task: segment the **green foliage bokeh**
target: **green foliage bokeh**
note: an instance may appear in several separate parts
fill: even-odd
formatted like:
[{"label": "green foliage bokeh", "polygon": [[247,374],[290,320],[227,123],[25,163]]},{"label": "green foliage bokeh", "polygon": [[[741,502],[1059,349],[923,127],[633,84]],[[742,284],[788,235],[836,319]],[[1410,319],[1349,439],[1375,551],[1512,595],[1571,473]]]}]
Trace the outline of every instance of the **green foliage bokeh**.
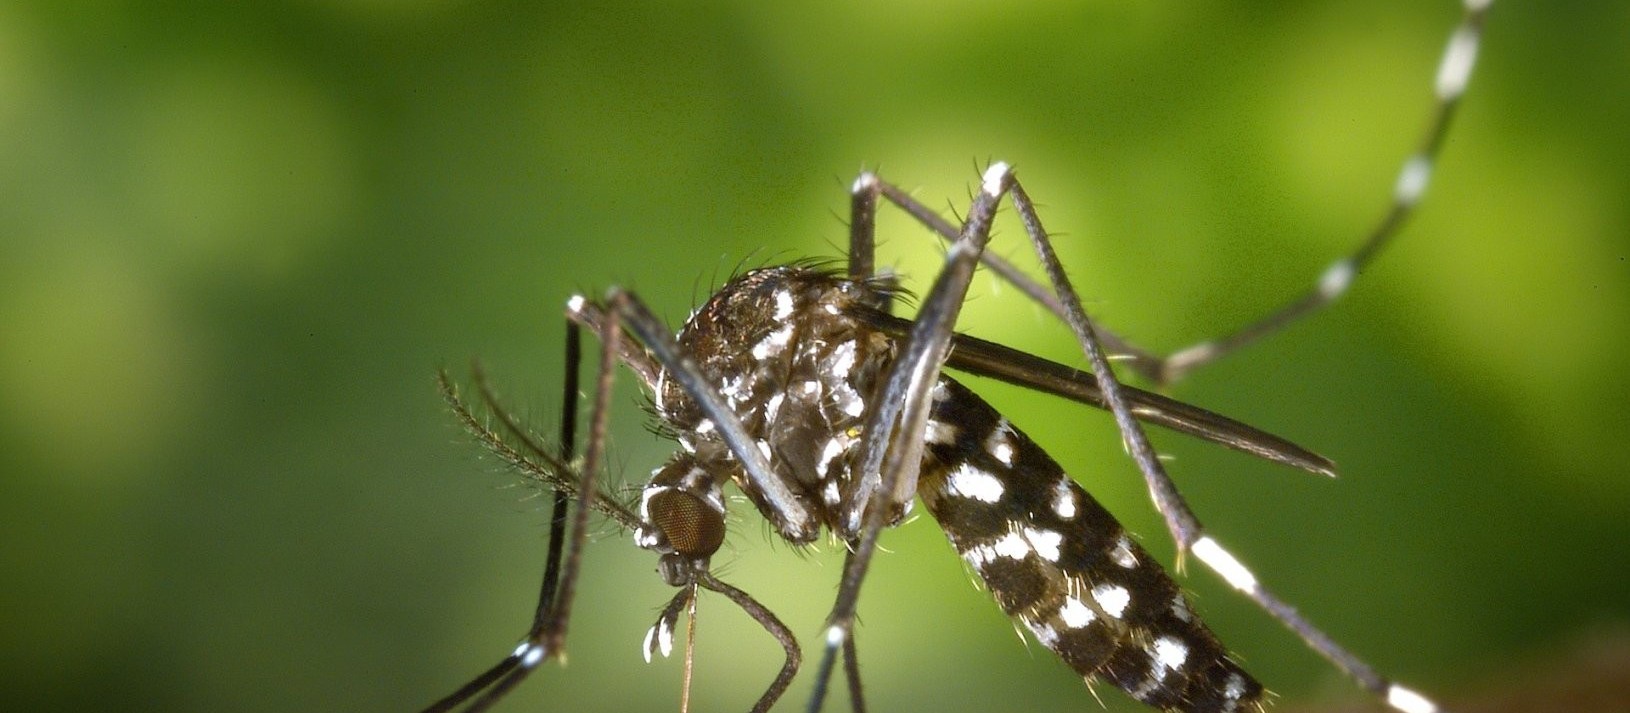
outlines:
[{"label": "green foliage bokeh", "polygon": [[[1166,350],[1221,333],[1297,293],[1375,221],[1430,109],[1429,76],[1459,11],[1453,2],[1185,3],[522,3],[306,1],[296,3],[0,3],[0,654],[0,708],[8,710],[414,710],[505,654],[526,625],[542,562],[544,507],[460,433],[433,390],[433,372],[477,355],[528,422],[550,433],[560,375],[561,306],[570,294],[631,285],[673,323],[737,266],[840,253],[849,180],[872,167],[932,205],[961,208],[983,162],[1009,160],[1029,187],[1093,311],[1124,334]],[[1338,460],[1344,477],[1326,482],[1175,437],[1157,436],[1200,517],[1284,596],[1381,669],[1450,698],[1475,694],[1519,662],[1630,619],[1630,392],[1625,355],[1630,348],[1629,11],[1609,3],[1511,3],[1493,8],[1483,59],[1420,214],[1337,307],[1178,385],[1174,394],[1282,434]],[[861,653],[876,710],[1092,710],[1099,704],[1042,648],[1022,645],[927,520],[888,534],[862,604]],[[506,710],[673,710],[680,664],[639,660],[640,640],[668,595],[649,555],[603,526],[590,550],[568,666],[543,669]],[[1172,550],[1107,417],[976,382],[1161,555]],[[741,506],[720,571],[780,613],[812,650],[842,562],[833,548],[797,557]],[[1202,569],[1185,580],[1222,636],[1284,701],[1354,700],[1355,689]],[[745,709],[777,668],[778,648],[744,616],[709,598],[699,633],[697,709]],[[1069,337],[1013,292],[981,279],[967,311],[967,330],[1069,361]],[[641,430],[638,396],[625,378],[618,397],[612,477],[637,484],[670,447]],[[882,261],[919,281],[932,275],[939,254],[921,230],[893,214],[881,220]],[[994,249],[1025,261],[1018,227],[1008,219]]]}]

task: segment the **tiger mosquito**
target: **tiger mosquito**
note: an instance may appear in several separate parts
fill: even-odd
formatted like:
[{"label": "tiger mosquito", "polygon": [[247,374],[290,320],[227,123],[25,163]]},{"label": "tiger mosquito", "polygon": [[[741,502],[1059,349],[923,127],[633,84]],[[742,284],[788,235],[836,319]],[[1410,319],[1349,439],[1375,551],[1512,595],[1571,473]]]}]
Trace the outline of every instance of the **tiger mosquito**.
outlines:
[{"label": "tiger mosquito", "polygon": [[[1418,150],[1403,163],[1386,213],[1355,251],[1330,265],[1306,294],[1231,335],[1159,357],[1092,323],[1054,253],[1035,206],[1009,165],[990,164],[959,227],[873,173],[865,172],[852,185],[849,253],[844,274],[810,262],[750,270],[731,279],[688,318],[676,336],[630,291],[612,287],[602,303],[575,296],[568,303],[563,419],[556,449],[540,444],[503,408],[477,368],[475,386],[498,427],[480,418],[443,373],[442,393],[462,422],[488,449],[554,493],[544,578],[532,626],[512,654],[426,710],[487,710],[544,661],[562,656],[591,513],[599,512],[633,533],[637,546],[657,552],[662,579],[678,589],[645,638],[645,656],[670,655],[680,616],[693,616],[700,589],[722,594],[759,623],[785,651],[784,665],[751,709],[768,711],[785,692],[803,659],[796,637],[765,605],[712,575],[709,562],[725,540],[725,484],[734,483],[780,537],[797,546],[815,543],[824,530],[848,548],[838,594],[827,622],[809,712],[820,710],[840,657],[854,710],[865,708],[853,631],[859,592],[882,531],[903,521],[918,498],[1002,608],[1087,681],[1105,680],[1151,708],[1189,713],[1261,710],[1265,693],[1195,613],[1177,584],[1049,455],[986,402],[941,370],[947,366],[1109,409],[1179,552],[1199,560],[1366,690],[1401,713],[1434,713],[1443,709],[1422,694],[1382,676],[1267,590],[1256,575],[1206,531],[1172,483],[1139,422],[1151,423],[1311,472],[1333,475],[1332,463],[1296,445],[1220,415],[1118,382],[1105,349],[1154,384],[1168,384],[1331,303],[1394,236],[1423,196],[1455,108],[1472,73],[1489,0],[1463,0],[1463,15],[1437,68],[1434,111]],[[954,331],[977,265],[991,269],[1068,324],[1091,368],[1090,374]],[[651,476],[634,509],[598,486],[612,376],[619,363],[629,368],[652,395],[654,410],[681,448]],[[874,225],[880,199],[901,209],[950,243],[943,268],[909,321],[890,313],[900,291],[874,268]],[[984,250],[1002,199],[1010,201],[1048,278],[1044,287]],[[586,329],[601,341],[584,456],[575,457],[581,337]],[[691,645],[686,644],[685,685],[689,683]]]}]

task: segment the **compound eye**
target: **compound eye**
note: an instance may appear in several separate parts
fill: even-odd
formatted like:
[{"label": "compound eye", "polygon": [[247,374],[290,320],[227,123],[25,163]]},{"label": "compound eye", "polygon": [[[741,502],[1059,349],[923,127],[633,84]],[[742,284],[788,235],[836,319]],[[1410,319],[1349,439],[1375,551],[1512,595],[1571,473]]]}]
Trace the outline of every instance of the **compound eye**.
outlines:
[{"label": "compound eye", "polygon": [[650,523],[661,532],[675,553],[694,558],[706,558],[715,553],[722,544],[725,532],[723,516],[700,498],[683,491],[670,488],[651,496],[646,505]]}]

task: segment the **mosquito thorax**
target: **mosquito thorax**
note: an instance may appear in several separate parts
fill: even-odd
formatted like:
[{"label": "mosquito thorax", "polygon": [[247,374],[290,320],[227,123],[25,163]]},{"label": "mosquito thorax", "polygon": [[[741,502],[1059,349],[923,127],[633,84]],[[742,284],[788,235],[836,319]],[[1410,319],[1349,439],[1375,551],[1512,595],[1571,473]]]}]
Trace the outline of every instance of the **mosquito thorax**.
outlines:
[{"label": "mosquito thorax", "polygon": [[[851,280],[814,267],[794,265],[754,270],[732,279],[695,311],[678,333],[678,342],[718,390],[779,477],[792,489],[798,506],[809,514],[814,527],[799,529],[778,526],[779,535],[798,544],[816,539],[821,523],[830,528],[838,521],[837,509],[850,476],[850,461],[860,442],[868,400],[894,355],[894,341],[860,323],[852,315],[856,309],[880,305],[887,295],[880,282]],[[769,506],[751,484],[710,421],[675,381],[663,375],[657,382],[655,407],[697,466],[722,480],[733,480],[769,521],[778,522]]]}]

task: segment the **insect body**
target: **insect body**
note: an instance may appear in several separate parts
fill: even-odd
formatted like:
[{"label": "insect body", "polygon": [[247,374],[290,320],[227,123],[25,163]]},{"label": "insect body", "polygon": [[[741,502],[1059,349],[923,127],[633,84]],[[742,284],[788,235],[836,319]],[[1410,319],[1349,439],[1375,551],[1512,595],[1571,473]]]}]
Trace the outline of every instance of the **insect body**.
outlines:
[{"label": "insect body", "polygon": [[[1313,472],[1330,474],[1329,462],[1281,439],[1205,410],[1122,385],[1109,366],[1106,344],[1144,377],[1165,384],[1335,300],[1399,228],[1424,193],[1454,108],[1470,77],[1489,0],[1463,0],[1463,21],[1452,34],[1434,84],[1437,104],[1420,148],[1405,161],[1385,216],[1351,254],[1331,264],[1307,294],[1232,334],[1161,358],[1093,325],[1057,258],[1034,205],[1008,165],[990,165],[961,224],[955,226],[897,188],[866,172],[853,184],[847,271],[842,275],[806,264],[753,270],[726,283],[674,334],[630,292],[613,288],[603,302],[574,297],[567,306],[567,379],[559,443],[546,448],[517,424],[481,382],[481,394],[501,428],[489,429],[443,377],[443,392],[462,421],[489,449],[554,494],[554,514],[539,604],[531,628],[508,657],[426,710],[486,710],[546,660],[561,656],[592,510],[634,532],[637,545],[658,552],[663,580],[679,588],[646,637],[646,655],[671,652],[679,618],[705,589],[725,596],[754,618],[786,651],[785,663],[753,708],[766,711],[782,696],[803,659],[794,635],[763,603],[714,577],[709,566],[725,535],[725,487],[733,482],[783,539],[810,544],[827,531],[848,548],[843,577],[827,624],[809,711],[820,709],[840,657],[854,710],[865,709],[853,630],[860,590],[882,530],[901,521],[919,496],[1001,607],[1081,675],[1106,680],[1155,709],[1190,712],[1260,709],[1263,688],[1234,662],[1166,575],[1113,518],[1028,437],[941,370],[943,366],[1011,382],[1108,409],[1180,552],[1194,556],[1365,689],[1401,713],[1438,713],[1437,704],[1381,675],[1277,598],[1201,525],[1173,484],[1139,424],[1152,423]],[[975,268],[983,263],[1070,326],[1090,374],[955,332],[957,318]],[[645,486],[635,513],[598,486],[612,375],[620,361],[648,387],[664,427],[682,447]],[[893,283],[874,274],[874,224],[879,203],[891,203],[952,243],[941,270],[911,320],[892,316]],[[1043,286],[984,251],[999,204],[1009,200],[1048,277]],[[598,377],[582,461],[576,461],[577,368],[580,334],[586,328],[601,340]]]},{"label": "insect body", "polygon": [[[1200,712],[1241,710],[1258,699],[1262,688],[1233,662],[1209,630],[1195,617],[1175,584],[1110,515],[1042,450],[980,398],[948,376],[941,376],[933,389],[917,491],[960,554],[984,580],[999,604],[1084,677],[1101,676],[1143,702],[1165,709]],[[794,544],[813,541],[823,526],[843,540],[857,539],[868,500],[860,499],[858,455],[867,411],[897,353],[895,339],[855,317],[888,301],[876,282],[850,280],[815,269],[794,266],[756,270],[729,282],[685,324],[677,340],[735,412],[749,436],[766,457],[783,494],[772,496],[754,484],[691,397],[664,373],[657,380],[657,409],[684,448],[645,488],[643,517],[665,522],[676,491],[724,516],[719,484],[733,480],[783,537]],[[688,549],[670,543],[694,540],[683,517],[681,526],[641,527],[637,542],[668,557]],[[907,499],[883,515],[889,524],[897,523],[911,504]],[[708,536],[711,547],[693,551],[711,556],[718,539]]]}]

